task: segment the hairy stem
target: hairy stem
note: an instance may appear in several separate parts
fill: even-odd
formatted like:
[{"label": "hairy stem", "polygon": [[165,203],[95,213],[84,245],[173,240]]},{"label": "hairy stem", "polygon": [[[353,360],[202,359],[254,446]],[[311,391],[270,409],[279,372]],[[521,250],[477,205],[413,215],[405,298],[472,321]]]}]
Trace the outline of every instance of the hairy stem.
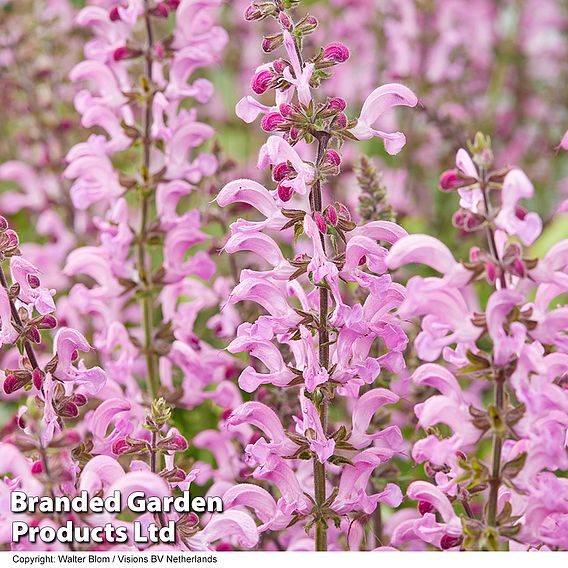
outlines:
[{"label": "hairy stem", "polygon": [[[487,508],[487,525],[493,527],[497,527],[497,514],[498,494],[501,483],[501,460],[503,439],[501,433],[495,432],[493,436],[492,467],[489,498]],[[505,377],[504,373],[500,371],[495,378],[495,384],[494,403],[500,415],[504,407],[504,393]]]},{"label": "hairy stem", "polygon": [[492,212],[491,209],[491,204],[488,193],[488,186],[484,168],[481,172],[481,178],[480,187],[482,192],[486,214],[486,236],[490,252],[496,262],[500,268],[500,273],[499,277],[501,286],[502,289],[506,288],[506,283],[505,276],[501,268],[501,264],[498,253],[495,238],[491,217]]},{"label": "hairy stem", "polygon": [[150,184],[151,179],[150,172],[151,134],[153,119],[152,109],[153,99],[152,56],[154,45],[153,31],[150,17],[148,0],[145,0],[145,20],[147,41],[145,57],[146,100],[144,112],[143,137],[143,160],[142,169],[143,185],[140,190],[140,223],[137,238],[137,268],[142,288],[141,300],[143,315],[144,345],[144,352],[146,361],[147,383],[148,390],[151,398],[156,399],[160,384],[157,358],[152,346],[153,340],[153,299],[151,270],[148,270],[149,261],[146,249],[148,228],[153,190]]},{"label": "hairy stem", "polygon": [[[329,333],[327,324],[329,305],[329,296],[327,288],[319,287],[319,363],[324,369],[329,369]],[[319,170],[323,162],[326,148],[329,141],[328,133],[322,133],[318,140],[318,148],[316,164],[316,172],[317,178],[312,188],[310,199],[312,212],[321,212],[323,208],[322,203],[322,196],[321,181],[319,177]],[[317,507],[320,511],[326,499],[326,474],[325,465],[320,462],[318,458],[314,455],[313,460],[314,486],[314,496]],[[327,523],[325,519],[321,518],[316,522],[315,537],[316,551],[327,551]],[[328,419],[328,406],[329,402],[325,394],[318,406],[318,410],[323,430],[327,435]],[[325,239],[322,233],[321,239],[325,251]]]}]

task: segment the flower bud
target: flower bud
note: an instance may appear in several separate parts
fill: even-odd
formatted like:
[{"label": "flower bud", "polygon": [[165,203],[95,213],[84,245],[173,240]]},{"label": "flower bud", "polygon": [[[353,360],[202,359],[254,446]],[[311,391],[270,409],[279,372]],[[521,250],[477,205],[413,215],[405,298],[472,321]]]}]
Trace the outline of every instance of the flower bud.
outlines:
[{"label": "flower bud", "polygon": [[85,405],[89,402],[86,396],[80,393],[75,393],[73,397],[73,400],[76,405],[80,407]]},{"label": "flower bud", "polygon": [[515,259],[512,264],[511,269],[513,273],[521,278],[523,278],[526,276],[526,272],[524,263],[519,259]]},{"label": "flower bud", "polygon": [[462,536],[458,536],[444,535],[440,541],[440,546],[442,550],[447,550],[455,547],[461,544],[463,538]]},{"label": "flower bud", "polygon": [[281,26],[288,31],[292,29],[292,23],[290,19],[286,13],[284,12],[280,12],[279,15],[279,21]]},{"label": "flower bud", "polygon": [[497,276],[497,269],[494,263],[490,261],[487,261],[485,267],[486,277],[487,279],[490,284],[494,284],[496,282]]},{"label": "flower bud", "polygon": [[281,183],[278,185],[277,192],[279,199],[284,202],[288,202],[291,198],[293,194],[293,188],[287,185]]},{"label": "flower bud", "polygon": [[345,128],[347,125],[347,116],[342,112],[341,112],[337,114],[332,122],[332,128],[340,130]]},{"label": "flower bud", "polygon": [[341,163],[341,158],[339,154],[336,150],[330,149],[328,149],[325,154],[324,163],[325,163],[332,166],[338,167]]},{"label": "flower bud", "polygon": [[42,462],[38,460],[39,461],[35,461],[32,465],[31,470],[32,475],[37,475],[43,473],[44,470]]},{"label": "flower bud", "polygon": [[338,217],[337,212],[334,206],[331,205],[326,208],[325,213],[325,218],[328,223],[332,226],[336,226],[338,221]]},{"label": "flower bud", "polygon": [[253,21],[262,19],[263,15],[262,11],[252,4],[246,8],[244,15],[244,19],[248,21]]},{"label": "flower bud", "polygon": [[268,89],[273,78],[273,75],[270,70],[266,69],[257,72],[253,77],[251,83],[251,87],[254,92],[259,95],[265,93]]},{"label": "flower bud", "polygon": [[183,451],[187,450],[188,446],[187,442],[183,436],[177,432],[172,432],[168,437],[163,439],[158,442],[157,446],[160,450],[165,451]]},{"label": "flower bud", "polygon": [[284,123],[287,121],[277,112],[272,112],[265,114],[261,122],[261,126],[263,130],[267,132],[271,132],[277,129],[279,125]]},{"label": "flower bud", "polygon": [[117,47],[112,55],[112,58],[116,61],[121,61],[124,59],[128,59],[130,56],[130,51],[127,47],[123,45],[122,47]]},{"label": "flower bud", "polygon": [[32,382],[35,388],[39,391],[42,389],[44,378],[44,372],[37,368],[35,368],[32,373]]},{"label": "flower bud", "polygon": [[280,34],[276,34],[264,37],[262,43],[262,49],[265,53],[269,53],[273,51],[279,47],[283,44],[283,36],[280,32]]},{"label": "flower bud", "polygon": [[181,2],[181,0],[166,0],[166,3],[171,10],[174,11],[178,8]]},{"label": "flower bud", "polygon": [[158,3],[151,11],[152,15],[156,17],[163,18],[168,18],[169,13],[168,8],[168,6],[164,3]]},{"label": "flower bud", "polygon": [[349,210],[344,204],[340,203],[336,203],[336,206],[338,210],[339,214],[339,216],[346,220],[350,221],[351,219],[351,214]]},{"label": "flower bud", "polygon": [[318,229],[322,234],[325,234],[327,230],[327,226],[325,221],[323,217],[320,213],[316,211],[313,215],[313,218]]},{"label": "flower bud", "polygon": [[313,16],[307,15],[296,25],[296,29],[299,33],[304,34],[308,34],[312,32],[317,28],[318,24],[318,20]]},{"label": "flower bud", "polygon": [[297,140],[300,134],[299,130],[295,127],[292,127],[289,132],[289,138],[292,142],[293,141]]},{"label": "flower bud", "polygon": [[332,61],[336,63],[343,63],[349,58],[350,54],[348,48],[343,44],[338,42],[334,42],[325,47],[324,52],[324,59],[328,61]]},{"label": "flower bud", "polygon": [[138,56],[139,52],[131,49],[126,46],[121,46],[116,49],[113,53],[113,59],[116,61],[120,61],[132,58]]},{"label": "flower bud", "polygon": [[35,325],[30,327],[26,333],[26,337],[31,341],[37,344],[41,343],[41,335],[37,327]]},{"label": "flower bud", "polygon": [[53,329],[57,327],[57,320],[54,316],[50,314],[47,314],[42,317],[42,319],[38,322],[37,327],[39,329]]},{"label": "flower bud", "polygon": [[279,107],[279,111],[282,116],[286,118],[290,117],[294,112],[294,107],[291,105],[286,103],[282,103]]},{"label": "flower bud", "polygon": [[281,74],[288,66],[287,62],[282,59],[277,59],[273,61],[272,66],[273,69],[275,73]]},{"label": "flower bud", "polygon": [[482,252],[480,248],[475,246],[471,248],[469,252],[469,258],[470,262],[474,263],[479,261],[481,257]]},{"label": "flower bud", "polygon": [[345,110],[346,106],[346,102],[343,98],[339,97],[332,97],[334,98],[330,98],[327,102],[327,109],[340,112],[341,111]]},{"label": "flower bud", "polygon": [[116,455],[121,455],[129,451],[130,446],[125,438],[121,438],[114,441],[111,448],[112,453]]},{"label": "flower bud", "polygon": [[19,240],[18,236],[15,231],[9,229],[5,231],[4,236],[7,237],[8,241],[8,245],[10,248],[14,248],[18,246],[19,244]]},{"label": "flower bud", "polygon": [[66,418],[75,418],[79,415],[79,411],[77,405],[71,401],[67,401],[63,406],[58,412],[59,416]]},{"label": "flower bud", "polygon": [[457,171],[458,170],[452,169],[451,170],[447,170],[442,173],[439,179],[439,186],[442,191],[451,191],[461,186],[462,184]]},{"label": "flower bud", "polygon": [[31,373],[27,372],[19,372],[15,372],[7,374],[4,380],[4,392],[7,394],[11,394],[24,387],[30,382],[32,377]]},{"label": "flower bud", "polygon": [[5,217],[1,216],[0,217],[0,231],[4,232],[7,228],[8,230],[8,222]]}]

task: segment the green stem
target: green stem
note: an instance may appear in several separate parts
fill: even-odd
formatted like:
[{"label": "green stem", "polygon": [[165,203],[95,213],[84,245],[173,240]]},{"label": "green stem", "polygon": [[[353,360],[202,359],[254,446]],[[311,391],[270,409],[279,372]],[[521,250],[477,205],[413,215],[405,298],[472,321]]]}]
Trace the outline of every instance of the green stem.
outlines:
[{"label": "green stem", "polygon": [[142,175],[144,182],[140,190],[140,222],[137,243],[137,268],[142,289],[141,300],[143,314],[144,352],[146,361],[147,385],[150,396],[153,400],[157,397],[160,385],[157,356],[153,350],[153,298],[151,273],[147,268],[148,260],[146,248],[147,240],[147,234],[153,190],[150,186],[150,174],[151,132],[153,120],[152,109],[153,100],[152,55],[154,44],[152,25],[150,20],[148,0],[145,0],[145,19],[147,40],[145,60],[146,86],[148,90],[144,112],[143,153]]},{"label": "green stem", "polygon": [[[324,369],[329,369],[329,333],[327,324],[329,305],[329,297],[327,288],[319,287],[319,363]],[[323,208],[322,199],[321,181],[319,177],[319,169],[323,161],[330,136],[326,133],[322,133],[318,140],[318,149],[316,167],[318,177],[312,188],[310,201],[312,212],[321,212]],[[320,462],[318,458],[314,455],[313,460],[314,490],[314,496],[317,507],[321,511],[326,498],[326,472],[325,465]],[[327,551],[327,521],[323,518],[318,518],[315,527],[315,542],[317,551]],[[327,436],[328,418],[328,400],[325,394],[317,407],[323,431]],[[324,235],[320,236],[325,250],[325,242]]]},{"label": "green stem", "polygon": [[[490,482],[490,491],[487,509],[487,525],[493,527],[497,527],[497,516],[498,494],[501,483],[501,460],[503,439],[501,433],[495,432],[493,436],[492,465],[492,470]],[[503,373],[499,372],[495,378],[494,403],[500,415],[504,407],[504,393],[505,377]]]}]

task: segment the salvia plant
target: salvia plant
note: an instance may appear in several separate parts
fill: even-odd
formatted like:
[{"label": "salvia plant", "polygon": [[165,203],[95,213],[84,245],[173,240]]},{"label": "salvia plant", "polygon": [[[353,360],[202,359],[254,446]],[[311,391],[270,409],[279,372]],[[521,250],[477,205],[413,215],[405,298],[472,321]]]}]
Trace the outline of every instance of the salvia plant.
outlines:
[{"label": "salvia plant", "polygon": [[[0,98],[9,120],[0,123],[0,453],[0,545],[11,550],[333,551],[446,550],[568,550],[568,310],[568,255],[561,181],[568,144],[566,102],[558,99],[566,75],[557,69],[567,56],[566,13],[549,1],[500,6],[486,0],[446,2],[339,0],[303,3],[299,0],[25,0],[0,0]],[[160,499],[184,494],[221,498],[223,512],[13,513],[9,497],[16,489],[37,497],[131,495],[135,490]],[[34,527],[77,527],[73,542],[12,541],[11,523],[22,520]],[[175,529],[173,544],[139,543],[134,538],[137,523]],[[107,523],[126,532],[127,542],[89,540],[89,530]]]}]

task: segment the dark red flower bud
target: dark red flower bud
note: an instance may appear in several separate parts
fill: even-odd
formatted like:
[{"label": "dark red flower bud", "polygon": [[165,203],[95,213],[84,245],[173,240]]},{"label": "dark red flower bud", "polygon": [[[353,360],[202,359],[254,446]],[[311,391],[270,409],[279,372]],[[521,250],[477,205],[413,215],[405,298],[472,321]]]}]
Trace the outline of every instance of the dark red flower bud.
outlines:
[{"label": "dark red flower bud", "polygon": [[271,112],[266,114],[265,114],[261,122],[261,126],[263,130],[267,132],[271,132],[275,130],[280,125],[287,121],[277,112]]},{"label": "dark red flower bud", "polygon": [[8,222],[5,217],[1,216],[0,217],[0,231],[5,231],[7,228],[8,230]]},{"label": "dark red flower bud", "polygon": [[337,210],[331,205],[326,208],[325,213],[325,218],[327,222],[331,225],[335,227],[338,221],[338,217]]},{"label": "dark red flower bud", "polygon": [[458,170],[453,169],[444,171],[440,176],[439,183],[440,189],[443,191],[451,191],[461,186],[462,184],[457,171]]},{"label": "dark red flower bud", "polygon": [[280,24],[283,28],[287,30],[291,30],[292,28],[292,23],[290,19],[286,13],[284,12],[280,12],[279,16],[279,20]]},{"label": "dark red flower bud", "polygon": [[40,391],[43,385],[44,378],[44,374],[40,369],[36,368],[35,368],[32,373],[32,382],[35,388],[39,391]]},{"label": "dark red flower bud", "polygon": [[337,114],[332,122],[332,128],[339,129],[339,130],[344,129],[347,125],[347,116],[342,112],[341,112]]},{"label": "dark red flower bud", "polygon": [[294,112],[294,108],[291,104],[284,103],[279,106],[279,111],[282,116],[286,118],[290,117]]},{"label": "dark red flower bud", "polygon": [[462,536],[458,536],[444,535],[440,541],[440,546],[442,550],[447,550],[455,547],[461,544],[463,538]]},{"label": "dark red flower bud", "polygon": [[32,475],[36,475],[40,474],[44,471],[43,464],[41,461],[36,461],[32,464],[31,471]]},{"label": "dark red flower bud", "polygon": [[13,248],[18,246],[19,244],[19,240],[18,236],[15,231],[9,229],[7,230],[6,230],[4,234],[8,239],[9,246]]},{"label": "dark red flower bud", "polygon": [[254,92],[259,95],[265,93],[268,89],[271,82],[273,78],[273,75],[271,71],[267,69],[264,69],[257,72],[253,77],[251,83],[251,87]]},{"label": "dark red flower bud", "polygon": [[343,44],[338,42],[334,42],[325,47],[324,52],[324,59],[328,61],[332,61],[336,63],[343,63],[349,58],[350,54],[348,48]]},{"label": "dark red flower bud", "polygon": [[313,215],[313,218],[318,229],[322,234],[325,234],[327,230],[327,226],[325,221],[323,217],[320,213],[316,211]]},{"label": "dark red flower bud", "polygon": [[185,451],[188,447],[188,443],[186,439],[180,434],[176,434],[168,444],[169,449],[176,451]]},{"label": "dark red flower bud", "polygon": [[88,401],[87,397],[83,394],[79,393],[75,393],[73,399],[74,403],[78,406],[80,407],[85,405],[89,402]]},{"label": "dark red flower bud", "polygon": [[278,59],[274,61],[272,65],[275,72],[278,73],[282,73],[284,70],[288,65],[283,59]]},{"label": "dark red flower bud", "polygon": [[57,325],[57,320],[54,316],[50,314],[45,314],[42,318],[38,323],[37,325],[38,329],[53,329],[58,326]]},{"label": "dark red flower bud", "polygon": [[37,327],[35,326],[31,326],[28,330],[26,334],[26,337],[33,342],[37,344],[41,343],[41,335]]},{"label": "dark red flower bud", "polygon": [[273,51],[282,45],[283,41],[283,36],[282,33],[264,37],[261,45],[262,49],[265,53],[269,53]]},{"label": "dark red flower bud", "polygon": [[324,162],[329,165],[337,167],[341,164],[341,157],[337,151],[332,149],[328,149],[325,154],[325,158]]},{"label": "dark red flower bud", "polygon": [[231,409],[225,409],[221,414],[221,419],[223,420],[227,420],[230,416],[233,410]]},{"label": "dark red flower bud", "polygon": [[11,394],[16,391],[23,386],[20,383],[13,374],[9,374],[5,377],[3,385],[3,389],[6,394]]},{"label": "dark red flower bud", "polygon": [[166,0],[166,2],[169,8],[174,11],[178,8],[181,2],[181,0]]},{"label": "dark red flower bud", "polygon": [[524,263],[519,259],[516,259],[513,263],[511,269],[512,267],[512,272],[516,275],[522,278],[526,277],[526,272]]},{"label": "dark red flower bud", "polygon": [[327,109],[340,112],[341,111],[345,110],[346,106],[346,101],[342,98],[338,97],[334,97],[334,98],[329,99],[327,103]]},{"label": "dark red flower bud", "polygon": [[58,411],[59,416],[66,418],[76,418],[79,414],[79,410],[76,404],[70,401],[67,401],[62,408]]},{"label": "dark red flower bud", "polygon": [[156,5],[154,9],[150,12],[156,17],[163,18],[168,18],[169,13],[168,8],[168,7],[165,3],[161,3]]},{"label": "dark red flower bud", "polygon": [[296,127],[292,127],[289,132],[289,139],[292,141],[294,141],[298,139],[299,135],[300,134],[298,129]]},{"label": "dark red flower bud", "polygon": [[121,455],[125,453],[130,450],[130,446],[128,443],[125,438],[121,438],[114,441],[111,448],[112,453],[116,455]]},{"label": "dark red flower bud", "polygon": [[27,277],[28,282],[31,288],[34,289],[38,288],[41,284],[40,280],[36,275],[30,274]]},{"label": "dark red flower bud", "polygon": [[139,49],[135,49],[124,46],[116,49],[113,54],[114,61],[119,61],[128,59],[132,59],[140,56],[143,52]]},{"label": "dark red flower bud", "polygon": [[497,276],[497,270],[496,266],[493,262],[489,261],[488,261],[485,266],[486,276],[487,279],[490,284],[494,284],[496,282]]}]

